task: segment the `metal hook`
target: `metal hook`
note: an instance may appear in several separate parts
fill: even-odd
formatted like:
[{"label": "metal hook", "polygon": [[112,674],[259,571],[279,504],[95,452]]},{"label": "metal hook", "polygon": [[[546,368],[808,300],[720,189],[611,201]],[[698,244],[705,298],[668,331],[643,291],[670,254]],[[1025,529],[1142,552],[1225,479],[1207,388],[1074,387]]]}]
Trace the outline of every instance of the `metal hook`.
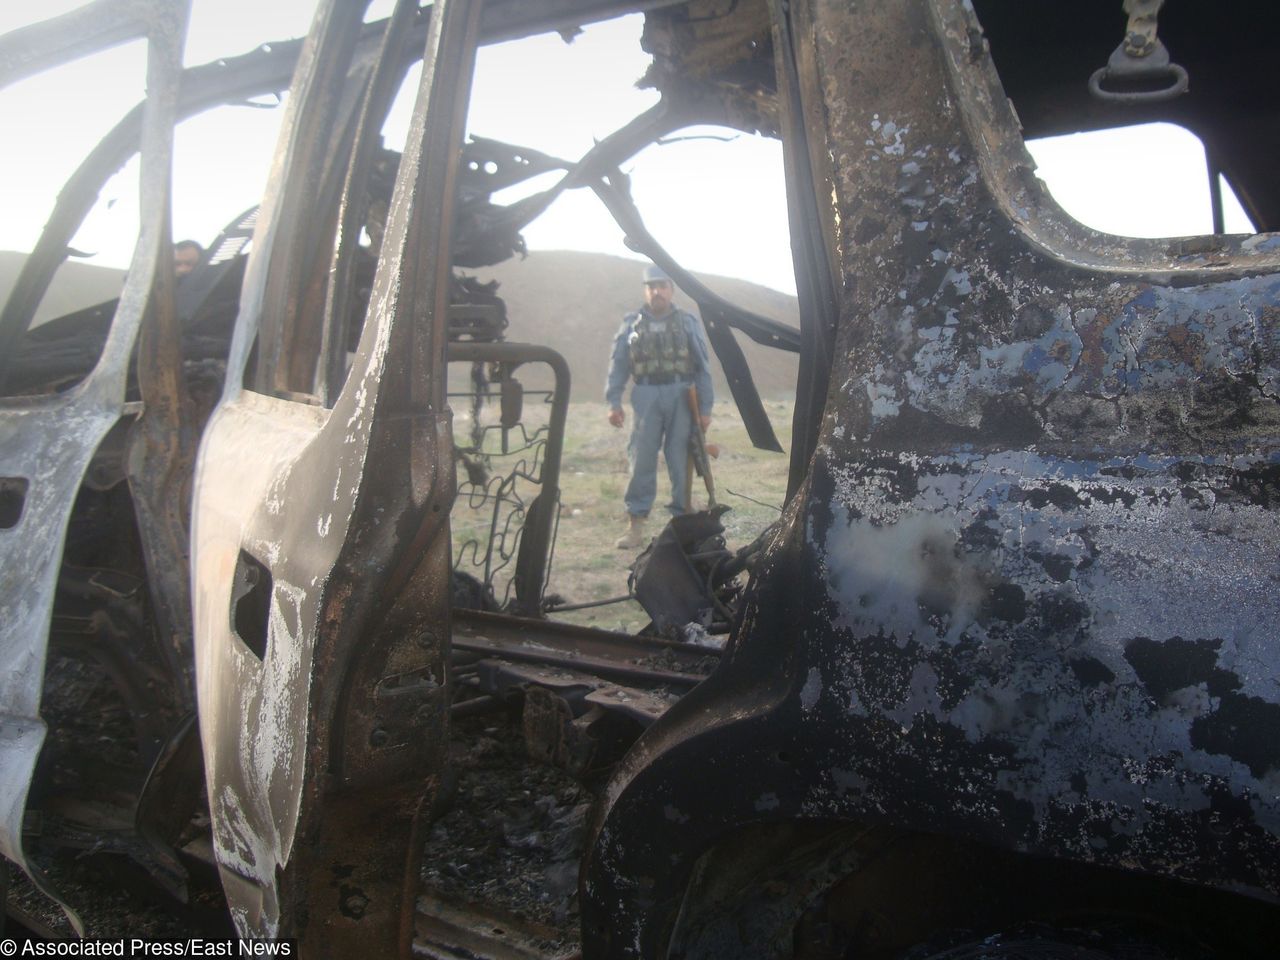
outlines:
[{"label": "metal hook", "polygon": [[[1188,74],[1182,66],[1171,63],[1167,50],[1157,36],[1157,17],[1164,0],[1125,0],[1124,8],[1129,17],[1125,38],[1110,55],[1107,65],[1094,72],[1089,79],[1089,88],[1092,95],[1102,101],[1124,104],[1143,104],[1172,99],[1188,90]],[[1104,88],[1103,83],[1113,81],[1126,85],[1129,89],[1111,90]],[[1168,83],[1162,87],[1153,85],[1162,78],[1168,78]],[[1141,85],[1149,88],[1137,89]]]},{"label": "metal hook", "polygon": [[[1112,53],[1106,66],[1095,71],[1089,79],[1090,94],[1102,101],[1131,105],[1157,102],[1171,99],[1188,91],[1189,77],[1182,65],[1171,62],[1163,42],[1156,40],[1145,56],[1134,56],[1129,52],[1126,42],[1122,42]],[[1152,82],[1162,77],[1170,78],[1166,86],[1148,90],[1109,90],[1102,85],[1109,81],[1119,81],[1131,84],[1137,82]]]}]

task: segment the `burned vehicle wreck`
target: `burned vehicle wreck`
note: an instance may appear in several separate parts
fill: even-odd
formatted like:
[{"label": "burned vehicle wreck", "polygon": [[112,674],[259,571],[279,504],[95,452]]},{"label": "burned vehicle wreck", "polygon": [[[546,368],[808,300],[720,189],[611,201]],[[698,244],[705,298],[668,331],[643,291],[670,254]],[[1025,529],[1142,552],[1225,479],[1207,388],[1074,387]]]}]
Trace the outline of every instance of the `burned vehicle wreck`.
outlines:
[{"label": "burned vehicle wreck", "polygon": [[[151,95],[67,190],[0,318],[0,362],[48,360],[47,374],[5,371],[0,518],[5,793],[0,852],[73,908],[39,868],[34,810],[54,829],[76,817],[41,748],[59,744],[58,659],[97,664],[119,689],[137,738],[117,852],[179,889],[205,849],[241,935],[296,937],[308,955],[676,957],[1264,956],[1280,931],[1279,449],[1280,193],[1273,166],[1280,114],[1264,45],[1276,14],[1250,7],[1256,31],[1203,4],[1138,0],[1030,5],[1006,0],[692,0],[397,3],[389,20],[365,23],[363,5],[328,0],[306,39],[210,69],[179,69],[184,13],[158,1],[137,21],[102,1],[86,17],[0,38],[0,83],[129,34],[149,38]],[[753,442],[779,448],[733,331],[800,356],[786,510],[752,545],[727,550],[714,511],[689,515],[651,547],[653,629],[639,636],[562,624],[547,599],[569,372],[554,350],[507,340],[502,293],[460,274],[519,252],[519,232],[567,190],[592,190],[641,251],[695,299]],[[801,326],[797,332],[728,304],[681,267],[646,228],[619,167],[646,144],[698,123],[763,133],[782,140]],[[575,159],[462,136],[475,51],[481,44],[573,27],[641,11],[659,104]],[[1204,142],[1215,195],[1229,183],[1258,233],[1212,235],[1151,240],[1102,235],[1067,216],[1035,175],[1026,139],[1158,120],[1184,125]],[[456,742],[491,742],[503,717],[536,759],[588,784],[545,788],[589,818],[574,847],[576,911],[531,920],[502,912],[503,875],[482,875],[462,896],[438,879],[460,856],[444,817],[497,799],[458,787]],[[260,207],[176,293],[168,270],[167,136],[185,111],[289,87],[274,173]],[[90,361],[52,354],[29,320],[102,176],[137,148],[143,159],[144,224],[125,289]],[[416,61],[422,72],[404,152],[386,151],[379,135],[393,96]],[[539,363],[551,370],[545,423],[528,426],[517,370]],[[492,518],[462,571],[450,530],[467,499]],[[688,644],[678,625],[702,615],[729,639],[722,652]],[[555,184],[504,206],[496,192],[549,173]],[[525,457],[506,477],[489,473],[496,447]],[[465,401],[450,386],[450,366],[471,372]],[[453,428],[462,407],[472,409],[470,437]]]}]

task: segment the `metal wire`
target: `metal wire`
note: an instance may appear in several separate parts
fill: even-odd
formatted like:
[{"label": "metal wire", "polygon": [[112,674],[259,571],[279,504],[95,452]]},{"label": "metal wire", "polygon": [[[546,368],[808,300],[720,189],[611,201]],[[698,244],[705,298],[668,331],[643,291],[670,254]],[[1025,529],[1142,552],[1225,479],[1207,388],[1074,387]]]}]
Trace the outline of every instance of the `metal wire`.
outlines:
[{"label": "metal wire", "polygon": [[608,599],[572,604],[548,606],[544,609],[547,613],[579,610],[604,606],[636,599],[635,594],[629,594]]},{"label": "metal wire", "polygon": [[733,496],[738,497],[754,504],[776,510],[781,514],[783,509],[778,506],[758,500],[746,495],[738,493],[730,489],[726,488],[726,493]]}]

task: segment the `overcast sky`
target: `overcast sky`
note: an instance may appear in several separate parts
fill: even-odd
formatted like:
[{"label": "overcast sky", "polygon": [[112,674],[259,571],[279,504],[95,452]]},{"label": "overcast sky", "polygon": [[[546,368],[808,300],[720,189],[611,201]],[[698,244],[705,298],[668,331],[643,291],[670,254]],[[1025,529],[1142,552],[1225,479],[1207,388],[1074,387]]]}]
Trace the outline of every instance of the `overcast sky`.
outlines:
[{"label": "overcast sky", "polygon": [[[656,238],[690,269],[741,277],[794,293],[779,142],[722,131],[708,131],[733,139],[691,139],[651,147],[625,166],[638,205]],[[534,148],[572,160],[655,101],[655,94],[633,87],[648,62],[638,43],[642,19],[635,15],[590,27],[569,46],[555,33],[480,50],[468,131]],[[34,243],[62,184],[89,149],[143,93],[143,44],[132,43],[0,91],[0,125],[7,147],[0,154],[0,249],[28,250]],[[1065,209],[1094,228],[1131,235],[1172,236],[1211,232],[1203,153],[1190,133],[1164,125],[1090,141],[1075,136],[1030,145],[1044,178]],[[176,137],[174,235],[206,242],[261,195],[280,111],[233,106],[181,124]],[[188,66],[246,52],[258,43],[302,35],[310,23],[312,0],[194,0],[186,57]],[[593,194],[577,190],[524,232],[531,249],[578,249],[635,257]],[[136,167],[131,165],[105,190],[97,211],[74,241],[77,248],[97,255],[88,262],[125,266],[136,228]],[[0,3],[0,32],[77,7],[75,0],[45,0],[38,4]],[[400,147],[409,102],[399,103],[386,130],[389,146]],[[1246,231],[1249,225],[1237,208],[1228,214],[1228,231]],[[387,15],[392,0],[375,0],[369,17]]]}]

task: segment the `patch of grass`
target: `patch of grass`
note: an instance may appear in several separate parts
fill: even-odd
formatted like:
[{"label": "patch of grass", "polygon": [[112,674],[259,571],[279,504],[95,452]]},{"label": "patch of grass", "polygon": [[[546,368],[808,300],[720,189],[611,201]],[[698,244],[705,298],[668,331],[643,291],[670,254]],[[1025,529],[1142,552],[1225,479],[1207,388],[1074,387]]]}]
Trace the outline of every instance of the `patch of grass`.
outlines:
[{"label": "patch of grass", "polygon": [[[547,592],[563,597],[566,603],[584,603],[627,595],[630,566],[638,552],[619,550],[612,545],[625,528],[625,510],[621,498],[629,475],[626,451],[629,428],[615,429],[607,423],[607,407],[602,403],[578,403],[569,407],[561,469],[561,509]],[[727,544],[732,550],[750,543],[765,526],[777,519],[786,494],[788,455],[754,449],[733,403],[717,403],[707,440],[720,446],[720,457],[711,463],[719,502],[732,507],[724,518]],[[588,626],[632,632],[641,629],[649,619],[637,602],[627,602],[552,615],[557,619]],[[491,504],[469,503],[461,494],[452,514],[454,552],[486,535],[493,517]],[[495,431],[485,436],[485,451],[493,455],[491,484],[507,473],[523,454],[501,457],[501,435]],[[772,402],[765,406],[783,447],[790,446],[792,404]],[[525,427],[530,433],[547,421],[549,411],[545,404],[525,403]],[[659,504],[669,499],[665,466],[659,462]],[[655,537],[666,520],[656,510],[646,532]],[[695,477],[695,507],[705,507],[707,500],[705,489]],[[461,411],[455,420],[455,434],[470,427],[469,413]],[[521,482],[515,491],[528,502],[538,488]],[[509,437],[509,450],[519,450],[518,437]],[[498,582],[498,595],[501,600],[505,583]],[[465,480],[465,471],[459,467],[459,484]]]},{"label": "patch of grass", "polygon": [[[570,406],[561,476],[562,512],[548,590],[575,604],[628,594],[629,570],[637,552],[618,550],[612,544],[625,528],[622,495],[629,474],[626,453],[628,429],[613,429],[607,422],[607,408],[602,403],[583,403]],[[751,542],[764,527],[778,518],[786,492],[788,461],[787,455],[758,450],[751,445],[740,417],[732,403],[717,404],[708,440],[721,446],[721,456],[711,464],[719,501],[733,508],[724,517],[729,548],[734,549]],[[632,631],[642,628],[649,618],[636,602],[555,614],[556,618],[579,624]],[[783,447],[789,446],[791,431],[791,403],[769,403],[767,409]],[[665,503],[669,496],[664,465],[659,464],[659,503]],[[647,531],[656,536],[666,519],[655,512]],[[705,488],[695,487],[695,506],[706,506]]]}]

